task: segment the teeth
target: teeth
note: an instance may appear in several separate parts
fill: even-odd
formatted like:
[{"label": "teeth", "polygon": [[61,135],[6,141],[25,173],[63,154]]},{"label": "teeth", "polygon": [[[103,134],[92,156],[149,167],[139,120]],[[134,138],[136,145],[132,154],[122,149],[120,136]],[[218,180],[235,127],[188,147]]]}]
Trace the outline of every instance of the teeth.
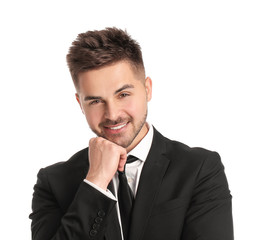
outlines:
[{"label": "teeth", "polygon": [[117,130],[122,128],[127,125],[125,124],[122,125],[114,127],[110,127],[109,129],[113,130]]}]

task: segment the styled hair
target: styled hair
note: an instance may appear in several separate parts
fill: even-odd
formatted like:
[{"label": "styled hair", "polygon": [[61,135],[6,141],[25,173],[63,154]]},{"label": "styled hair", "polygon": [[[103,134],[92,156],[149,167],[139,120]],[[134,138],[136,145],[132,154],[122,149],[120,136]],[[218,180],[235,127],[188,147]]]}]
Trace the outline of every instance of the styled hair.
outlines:
[{"label": "styled hair", "polygon": [[89,31],[84,33],[80,33],[72,44],[66,57],[68,66],[75,86],[78,90],[78,74],[86,71],[100,68],[104,66],[110,65],[119,61],[128,61],[136,72],[143,72],[145,76],[144,64],[143,62],[141,48],[137,41],[133,40],[127,32],[117,28],[113,27],[102,30]]}]

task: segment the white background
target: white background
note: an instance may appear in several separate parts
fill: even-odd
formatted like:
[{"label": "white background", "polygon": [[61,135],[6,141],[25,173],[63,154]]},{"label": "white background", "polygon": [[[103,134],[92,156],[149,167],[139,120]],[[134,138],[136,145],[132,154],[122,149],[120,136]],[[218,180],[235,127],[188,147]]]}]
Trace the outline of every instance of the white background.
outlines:
[{"label": "white background", "polygon": [[199,146],[218,151],[222,157],[233,198],[233,207],[235,234],[235,239],[257,239],[258,196],[257,191],[257,143],[258,63],[258,12],[257,1],[244,0],[190,1],[124,1],[120,0],[96,1],[75,0],[69,1],[27,1],[1,1],[0,10],[0,105],[0,122],[1,153],[0,189],[1,239],[30,239],[30,221],[28,217],[31,210],[31,200],[37,172],[41,168],[59,161],[65,161],[77,151],[87,146],[89,138],[93,136],[88,127],[74,96],[75,91],[65,61],[66,54],[71,43],[80,32],[114,26],[125,29],[141,44],[147,73],[153,79],[153,98],[149,106],[149,121],[164,135],[192,146]]}]

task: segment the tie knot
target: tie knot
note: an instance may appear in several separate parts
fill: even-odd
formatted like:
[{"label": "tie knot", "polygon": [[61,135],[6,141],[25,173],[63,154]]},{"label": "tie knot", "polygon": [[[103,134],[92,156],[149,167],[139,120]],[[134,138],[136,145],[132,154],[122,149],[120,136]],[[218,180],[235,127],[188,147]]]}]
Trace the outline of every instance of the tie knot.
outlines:
[{"label": "tie knot", "polygon": [[131,163],[136,161],[137,159],[138,161],[138,158],[132,155],[129,155],[127,158],[126,164],[127,163]]}]

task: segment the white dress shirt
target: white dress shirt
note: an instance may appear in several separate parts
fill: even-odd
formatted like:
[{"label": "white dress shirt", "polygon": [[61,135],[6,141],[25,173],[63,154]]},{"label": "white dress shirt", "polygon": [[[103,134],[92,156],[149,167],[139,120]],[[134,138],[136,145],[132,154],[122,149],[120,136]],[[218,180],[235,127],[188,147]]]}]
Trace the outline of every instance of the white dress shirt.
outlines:
[{"label": "white dress shirt", "polygon": [[[153,136],[153,129],[152,125],[148,124],[148,132],[145,136],[138,144],[135,148],[130,151],[127,155],[132,155],[138,158],[139,159],[131,163],[126,164],[126,166],[125,171],[128,183],[131,188],[134,195],[135,196],[137,191],[140,177],[142,169],[148,155],[149,151],[151,147]],[[115,193],[115,197],[117,197],[118,186],[119,186],[118,174],[117,172],[113,178],[113,182]]]}]

